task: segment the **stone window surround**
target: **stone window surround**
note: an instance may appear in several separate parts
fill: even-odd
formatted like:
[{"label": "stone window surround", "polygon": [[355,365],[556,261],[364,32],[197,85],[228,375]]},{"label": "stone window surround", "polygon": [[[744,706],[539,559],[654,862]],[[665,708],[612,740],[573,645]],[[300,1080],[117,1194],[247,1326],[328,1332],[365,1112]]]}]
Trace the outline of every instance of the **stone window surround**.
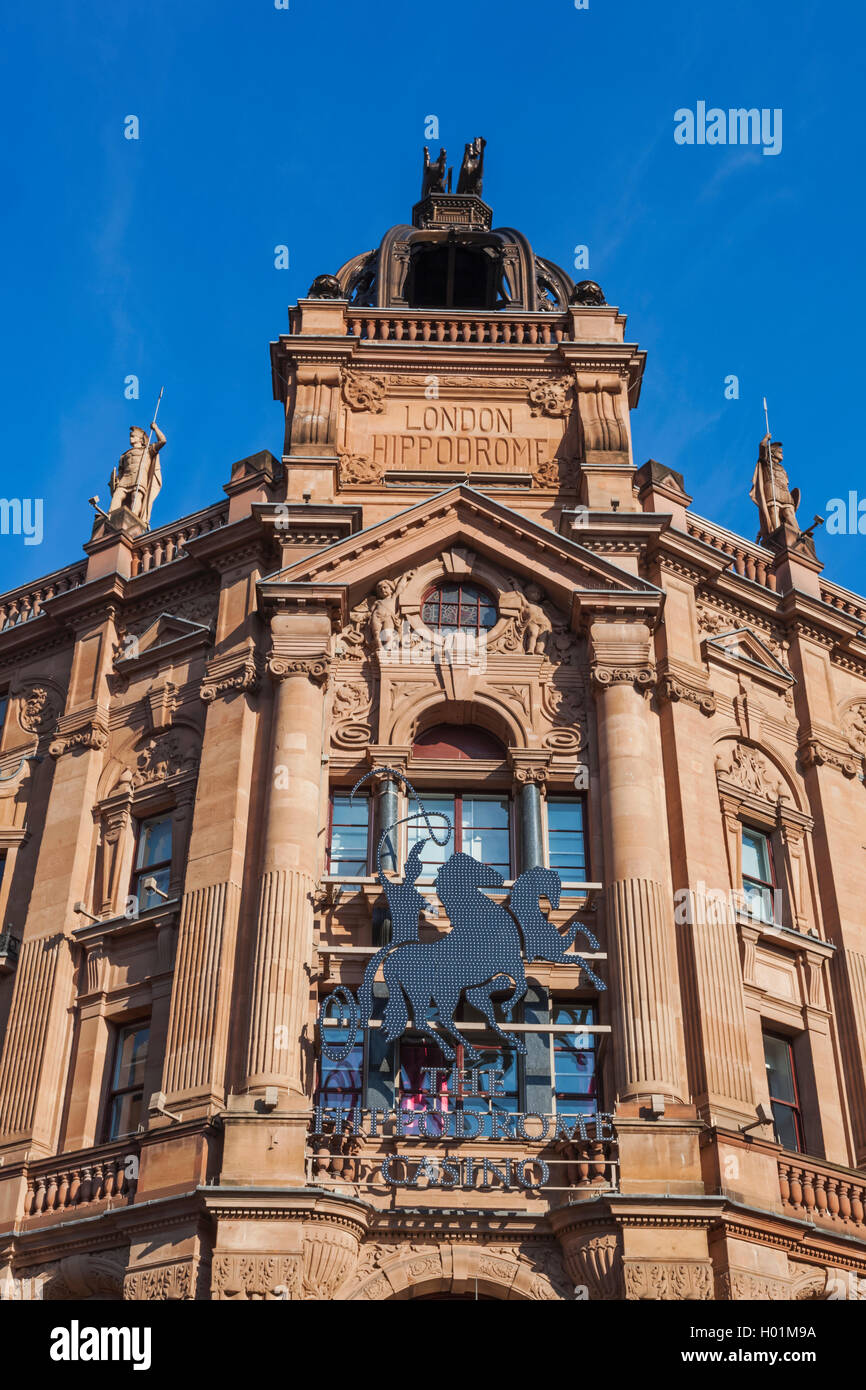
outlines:
[{"label": "stone window surround", "polygon": [[[79,950],[80,984],[75,1006],[77,1025],[74,1036],[68,1095],[98,1095],[98,1102],[85,1121],[81,1132],[73,1133],[68,1120],[62,1148],[84,1148],[101,1142],[113,1059],[112,1030],[148,1017],[151,1021],[151,1040],[144,1082],[145,1096],[160,1089],[165,1038],[155,1035],[159,1000],[165,1001],[171,987],[171,975],[179,902],[175,901],[146,910],[137,920],[118,917],[82,926],[74,934],[73,943]],[[156,936],[152,949],[154,969],[136,983],[114,985],[113,958],[144,932]],[[89,1046],[82,1046],[82,1035],[89,1029],[93,1035]]]},{"label": "stone window surround", "polygon": [[[813,861],[811,838],[814,822],[812,817],[796,810],[781,799],[771,801],[730,784],[719,777],[719,793],[732,891],[742,889],[742,830],[745,825],[762,831],[769,836],[777,885],[782,891],[784,913],[787,921],[780,924],[802,934],[819,925],[814,921],[808,889],[808,870]],[[744,920],[752,921],[748,914],[742,913]]]},{"label": "stone window surround", "polygon": [[171,874],[169,888],[169,902],[181,897],[196,783],[195,775],[186,774],[167,783],[133,789],[126,784],[96,805],[93,813],[98,832],[93,912],[108,921],[121,914],[131,889],[138,838],[138,822],[169,812],[173,813]]}]

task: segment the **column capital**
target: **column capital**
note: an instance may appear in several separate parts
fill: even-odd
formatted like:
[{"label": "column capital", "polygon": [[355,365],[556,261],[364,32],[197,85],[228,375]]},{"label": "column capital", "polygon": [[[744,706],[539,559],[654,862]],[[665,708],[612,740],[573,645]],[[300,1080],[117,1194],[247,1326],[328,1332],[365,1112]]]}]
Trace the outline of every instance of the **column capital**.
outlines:
[{"label": "column capital", "polygon": [[374,771],[379,772],[387,766],[405,775],[407,765],[412,751],[410,745],[368,745],[365,751],[365,756],[368,763]]},{"label": "column capital", "polygon": [[268,654],[267,663],[268,672],[273,679],[280,681],[293,677],[306,677],[315,684],[326,685],[329,679],[331,664],[329,656],[325,654],[302,656],[281,653],[275,646]]},{"label": "column capital", "polygon": [[549,778],[551,753],[546,750],[508,748],[508,757],[515,780],[519,785],[534,784],[542,788]]},{"label": "column capital", "polygon": [[638,618],[630,618],[624,621],[597,620],[592,622],[589,629],[592,686],[596,694],[618,684],[631,684],[644,693],[650,693],[658,678],[653,657],[652,629],[649,623]]}]

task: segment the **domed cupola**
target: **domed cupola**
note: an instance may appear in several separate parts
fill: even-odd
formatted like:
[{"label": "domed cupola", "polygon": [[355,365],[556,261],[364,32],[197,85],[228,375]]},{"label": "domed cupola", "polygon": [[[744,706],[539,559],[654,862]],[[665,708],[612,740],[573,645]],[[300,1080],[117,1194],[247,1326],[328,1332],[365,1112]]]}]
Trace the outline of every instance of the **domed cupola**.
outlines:
[{"label": "domed cupola", "polygon": [[479,138],[466,145],[456,192],[451,192],[452,170],[446,170],[446,153],[443,148],[434,163],[425,147],[421,197],[413,209],[412,225],[396,225],[387,231],[377,249],[359,255],[342,266],[335,277],[345,298],[357,307],[441,309],[485,312],[507,310],[565,312],[575,287],[567,273],[552,262],[535,254],[526,237],[511,227],[492,228],[492,210],[481,198],[485,141]]}]

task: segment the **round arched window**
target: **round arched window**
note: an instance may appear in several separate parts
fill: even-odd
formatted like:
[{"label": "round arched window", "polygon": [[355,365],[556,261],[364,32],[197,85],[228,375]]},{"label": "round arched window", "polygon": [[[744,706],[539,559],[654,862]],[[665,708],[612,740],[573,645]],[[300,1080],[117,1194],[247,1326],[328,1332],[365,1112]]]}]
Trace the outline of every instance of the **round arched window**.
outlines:
[{"label": "round arched window", "polygon": [[476,585],[465,583],[439,585],[430,591],[425,598],[422,607],[422,620],[432,630],[444,633],[455,633],[460,632],[478,634],[493,627],[497,620],[496,606],[490,595]]}]

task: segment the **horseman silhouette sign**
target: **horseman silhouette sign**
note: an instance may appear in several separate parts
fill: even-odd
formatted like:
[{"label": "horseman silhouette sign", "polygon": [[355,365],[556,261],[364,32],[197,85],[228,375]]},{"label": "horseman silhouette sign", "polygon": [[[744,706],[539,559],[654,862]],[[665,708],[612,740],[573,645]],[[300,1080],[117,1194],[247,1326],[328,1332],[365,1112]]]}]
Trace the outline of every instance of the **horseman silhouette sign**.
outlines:
[{"label": "horseman silhouette sign", "polygon": [[[376,864],[392,927],[391,939],[369,959],[357,997],[341,985],[321,1003],[319,1016],[321,1051],[334,1065],[345,1061],[356,1044],[359,1033],[371,1026],[376,978],[381,968],[388,994],[381,1023],[386,1043],[393,1043],[410,1028],[435,1042],[451,1066],[426,1068],[421,1089],[433,1104],[388,1110],[316,1105],[313,1134],[341,1133],[346,1123],[354,1136],[415,1135],[423,1139],[561,1141],[590,1140],[586,1125],[594,1124],[596,1141],[612,1139],[611,1115],[509,1113],[496,1106],[486,1120],[472,1108],[452,1107],[455,1092],[478,1097],[478,1077],[487,1075],[488,1094],[504,1096],[503,1071],[494,1066],[478,1066],[484,1053],[465,1034],[457,1016],[463,1000],[479,1011],[493,1035],[515,1053],[526,1054],[524,1039],[508,1026],[527,991],[525,965],[534,961],[567,962],[580,966],[598,990],[607,988],[585,959],[571,950],[579,931],[596,951],[599,943],[589,928],[576,923],[562,934],[542,911],[541,900],[558,909],[563,885],[556,871],[538,866],[522,872],[505,896],[505,880],[496,869],[463,852],[452,853],[438,869],[434,887],[450,923],[450,931],[433,941],[419,940],[420,913],[438,915],[438,908],[417,888],[426,845],[444,848],[451,838],[452,824],[443,811],[428,812],[406,778],[390,767],[366,774],[353,789],[352,796],[369,776],[389,776],[403,783],[420,810],[384,827],[378,840]],[[549,1167],[540,1155],[515,1162],[447,1156],[439,1160],[396,1153],[383,1155],[381,1178],[392,1187],[425,1185],[445,1188],[501,1185],[537,1188],[549,1181]],[[427,830],[409,850],[402,881],[386,877],[382,862],[384,846],[400,824],[422,822]],[[498,889],[505,902],[495,902],[483,890]]]},{"label": "horseman silhouette sign", "polygon": [[[600,991],[607,988],[583,957],[568,953],[580,930],[595,951],[600,945],[588,927],[575,923],[563,936],[540,909],[542,897],[555,909],[560,903],[561,881],[557,871],[535,866],[517,877],[504,905],[493,901],[482,890],[503,888],[504,879],[496,869],[463,852],[452,853],[438,870],[434,886],[452,929],[433,943],[419,941],[419,918],[422,910],[435,915],[438,909],[415,886],[421,871],[423,851],[429,841],[443,848],[451,838],[451,822],[443,812],[428,813],[408,780],[392,768],[383,768],[367,774],[353,787],[352,796],[370,776],[389,774],[403,782],[421,810],[384,828],[377,844],[376,871],[387,900],[392,928],[391,940],[374,955],[367,966],[357,998],[342,985],[323,1000],[319,1015],[322,1052],[334,1063],[345,1059],[356,1043],[358,1032],[369,1025],[373,1004],[373,984],[381,966],[389,997],[382,1022],[387,1043],[393,1043],[411,1026],[434,1039],[447,1060],[454,1062],[458,1043],[468,1064],[478,1062],[482,1056],[455,1021],[462,998],[481,1012],[493,1033],[513,1050],[525,1054],[525,1045],[519,1034],[508,1031],[496,1017],[494,996],[506,995],[502,1009],[506,1025],[528,990],[524,964],[537,960],[575,963]],[[401,883],[387,879],[382,866],[383,846],[399,824],[424,820],[428,834],[411,846]],[[328,1041],[326,1024],[335,1005],[338,1013],[332,1021],[347,1033],[345,1040],[334,1046]],[[445,823],[437,834],[432,819]],[[436,1010],[435,1029],[430,1019],[431,1008]]]}]

